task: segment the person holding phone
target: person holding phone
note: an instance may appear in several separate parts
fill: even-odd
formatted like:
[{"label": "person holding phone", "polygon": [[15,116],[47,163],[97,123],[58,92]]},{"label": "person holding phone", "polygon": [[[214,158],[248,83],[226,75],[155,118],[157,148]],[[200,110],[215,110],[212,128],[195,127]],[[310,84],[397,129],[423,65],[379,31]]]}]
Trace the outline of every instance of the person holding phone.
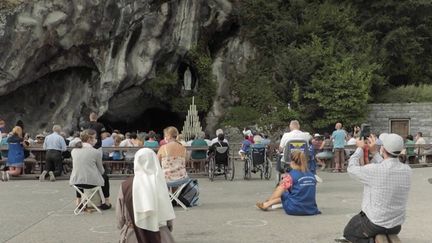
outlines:
[{"label": "person holding phone", "polygon": [[[401,230],[401,225],[404,223],[406,215],[406,209],[411,183],[412,169],[407,165],[400,162],[398,156],[404,148],[404,142],[402,137],[396,134],[392,134],[383,133],[379,137],[382,143],[378,154],[377,138],[372,133],[368,139],[367,145],[363,139],[357,139],[356,143],[357,149],[351,157],[349,163],[347,171],[351,177],[361,182],[364,186],[364,190],[362,204],[360,213],[356,215],[349,221],[344,230],[344,236],[347,242],[367,243],[372,242],[375,236],[379,234],[398,234]],[[370,164],[361,166],[360,161],[363,154],[363,149],[366,145],[369,149],[369,151],[373,156]]]}]

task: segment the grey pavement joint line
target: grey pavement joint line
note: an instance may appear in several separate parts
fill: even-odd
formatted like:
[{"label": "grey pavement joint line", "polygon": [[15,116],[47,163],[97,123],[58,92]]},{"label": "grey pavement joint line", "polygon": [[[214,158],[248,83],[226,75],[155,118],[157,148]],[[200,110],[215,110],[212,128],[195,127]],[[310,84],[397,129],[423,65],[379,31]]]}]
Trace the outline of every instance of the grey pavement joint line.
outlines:
[{"label": "grey pavement joint line", "polygon": [[[10,238],[5,241],[6,242],[10,241],[19,236],[31,228],[37,225],[46,219],[52,216],[52,215],[48,213],[47,216],[43,217],[39,220],[30,225],[21,231],[14,235],[10,237]],[[73,203],[73,200],[71,200],[71,201],[58,210],[56,211],[62,210],[69,206],[70,203]]]}]

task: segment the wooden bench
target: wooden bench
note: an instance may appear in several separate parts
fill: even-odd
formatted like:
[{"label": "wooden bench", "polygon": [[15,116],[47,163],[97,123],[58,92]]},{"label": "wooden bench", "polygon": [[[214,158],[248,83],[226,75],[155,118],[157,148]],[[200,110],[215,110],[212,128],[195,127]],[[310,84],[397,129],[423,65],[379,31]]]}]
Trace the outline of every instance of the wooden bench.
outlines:
[{"label": "wooden bench", "polygon": [[375,243],[401,243],[401,241],[397,235],[390,235],[380,234],[375,237]]}]

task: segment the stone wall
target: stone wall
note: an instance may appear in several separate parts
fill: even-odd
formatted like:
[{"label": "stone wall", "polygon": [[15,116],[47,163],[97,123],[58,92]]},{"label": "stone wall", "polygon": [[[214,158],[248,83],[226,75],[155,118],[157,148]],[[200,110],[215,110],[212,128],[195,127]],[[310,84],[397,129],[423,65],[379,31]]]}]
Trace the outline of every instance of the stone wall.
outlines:
[{"label": "stone wall", "polygon": [[369,107],[368,123],[371,124],[372,131],[383,132],[390,132],[390,120],[395,119],[409,119],[409,134],[415,135],[417,132],[421,131],[424,137],[428,138],[432,137],[432,103],[391,103],[389,104],[371,104]]}]

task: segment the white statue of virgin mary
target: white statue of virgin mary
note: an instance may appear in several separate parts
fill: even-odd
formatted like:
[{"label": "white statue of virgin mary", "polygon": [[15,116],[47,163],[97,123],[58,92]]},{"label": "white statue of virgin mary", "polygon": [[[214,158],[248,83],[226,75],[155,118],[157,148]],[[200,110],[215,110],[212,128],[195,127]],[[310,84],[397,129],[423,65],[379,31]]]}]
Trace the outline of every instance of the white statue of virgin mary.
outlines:
[{"label": "white statue of virgin mary", "polygon": [[190,91],[192,88],[192,75],[190,71],[189,67],[188,67],[184,74],[184,89],[188,91]]}]

